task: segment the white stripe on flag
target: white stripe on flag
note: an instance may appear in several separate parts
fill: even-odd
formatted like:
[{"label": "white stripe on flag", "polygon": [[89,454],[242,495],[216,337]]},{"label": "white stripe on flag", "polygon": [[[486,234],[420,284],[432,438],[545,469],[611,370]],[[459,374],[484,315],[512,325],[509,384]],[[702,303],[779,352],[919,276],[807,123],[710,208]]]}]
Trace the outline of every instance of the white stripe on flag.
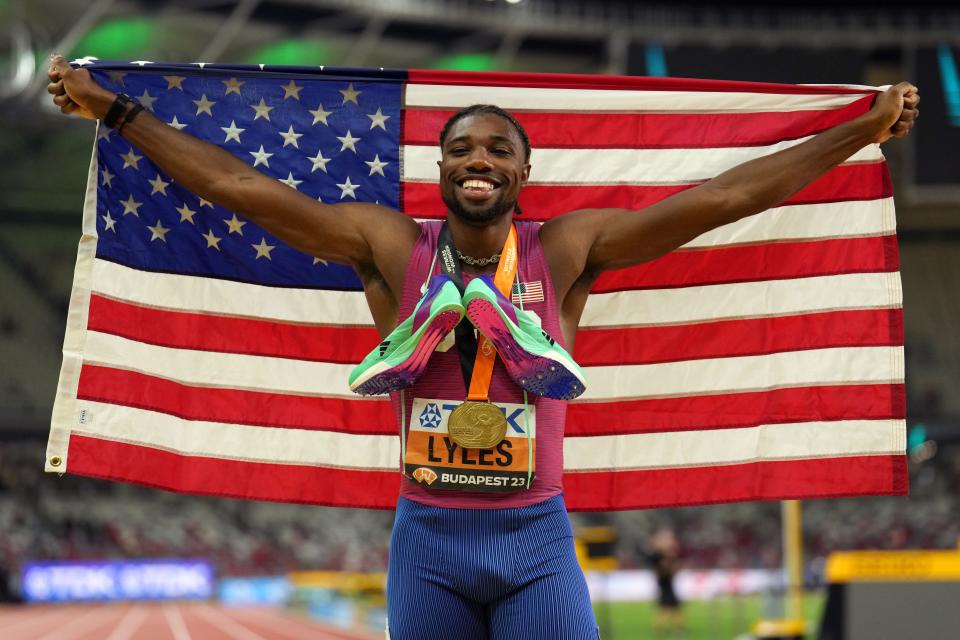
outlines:
[{"label": "white stripe on flag", "polygon": [[593,294],[587,299],[580,327],[646,326],[693,323],[726,319],[778,316],[844,309],[868,309],[899,308],[902,302],[898,273],[894,272],[850,274],[664,289],[627,291]]},{"label": "white stripe on flag", "polygon": [[892,197],[874,200],[838,202],[783,206],[768,210],[759,215],[748,217],[705,233],[685,245],[686,248],[693,248],[790,240],[815,240],[819,238],[860,237],[887,235],[895,233],[895,220]]},{"label": "white stripe on flag", "polygon": [[191,421],[158,412],[85,400],[77,401],[77,410],[86,410],[88,422],[72,431],[79,434],[150,446],[189,455],[200,455],[226,459],[326,466],[339,468],[396,469],[399,458],[399,441],[396,435],[383,436],[347,434],[331,431],[263,427],[203,421]]},{"label": "white stripe on flag", "polygon": [[775,93],[679,91],[649,91],[625,89],[606,89],[598,90],[501,86],[441,85],[408,83],[405,88],[404,103],[406,107],[459,108],[478,103],[495,104],[507,110],[556,111],[663,113],[720,113],[775,112],[840,108],[873,92],[868,91],[846,94],[816,94],[810,95]]},{"label": "white stripe on flag", "polygon": [[[903,370],[898,373],[895,364],[902,361],[902,347],[853,347],[784,352],[765,355],[693,360],[645,365],[586,367],[587,389],[581,400],[591,401],[729,392],[823,384],[842,384],[854,382],[900,382]],[[85,362],[126,369],[194,385],[332,397],[357,398],[349,390],[347,379],[353,366],[278,358],[179,349],[150,345],[107,334],[90,331]]]},{"label": "white stripe on flag", "polygon": [[905,426],[904,420],[852,420],[841,421],[762,425],[755,427],[573,438],[566,438],[564,442],[564,467],[566,471],[584,471],[675,468],[745,463],[769,460],[787,460],[860,455],[895,455],[903,452],[902,434]]},{"label": "white stripe on flag", "polygon": [[209,278],[142,271],[100,259],[93,261],[93,290],[108,297],[149,306],[238,317],[249,317],[307,324],[324,324],[358,326],[373,326],[372,318],[362,292],[351,292],[273,287]]},{"label": "white stripe on flag", "polygon": [[[629,184],[633,185],[688,184],[707,180],[744,162],[771,154],[797,145],[810,138],[802,138],[765,146],[694,149],[563,149],[537,148],[528,184],[601,185]],[[437,162],[440,158],[440,150],[434,145],[404,145],[403,150],[403,180],[436,183],[439,178]],[[847,163],[880,162],[883,158],[878,145],[870,144],[849,157]]]},{"label": "white stripe on flag", "polygon": [[359,398],[349,390],[348,377],[354,366],[292,359],[171,348],[147,344],[91,330],[88,334],[85,362],[135,371],[194,385],[330,397]]},{"label": "white stripe on flag", "polygon": [[902,383],[903,347],[862,347],[817,349],[750,356],[692,360],[642,365],[584,367],[588,387],[579,401],[602,401],[727,393],[829,384]]}]

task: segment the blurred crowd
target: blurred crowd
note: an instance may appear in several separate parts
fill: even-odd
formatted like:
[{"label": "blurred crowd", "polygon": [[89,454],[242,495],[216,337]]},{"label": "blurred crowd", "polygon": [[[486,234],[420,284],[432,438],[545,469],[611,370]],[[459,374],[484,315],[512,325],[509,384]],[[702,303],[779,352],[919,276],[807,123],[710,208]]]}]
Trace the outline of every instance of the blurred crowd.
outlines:
[{"label": "blurred crowd", "polygon": [[[44,443],[33,440],[0,442],[0,566],[16,576],[23,561],[85,559],[180,557],[207,558],[214,562],[220,575],[271,575],[297,570],[385,571],[392,512],[326,508],[174,494],[159,490],[68,475],[60,477],[43,472]],[[955,548],[960,540],[960,448],[942,449],[934,459],[911,469],[911,496],[806,501],[803,507],[806,555],[811,563],[821,562],[830,551],[844,549]],[[645,567],[645,545],[658,530],[671,529],[678,536],[684,568],[768,568],[780,565],[780,507],[776,501],[601,514],[573,514],[574,526],[606,525],[615,527],[620,567],[629,568]]]}]

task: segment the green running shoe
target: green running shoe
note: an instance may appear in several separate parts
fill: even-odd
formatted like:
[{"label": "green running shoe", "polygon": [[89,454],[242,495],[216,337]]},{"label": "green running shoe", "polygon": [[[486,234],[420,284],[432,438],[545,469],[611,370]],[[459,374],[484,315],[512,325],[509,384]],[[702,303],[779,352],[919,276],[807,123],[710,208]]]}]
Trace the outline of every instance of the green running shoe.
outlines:
[{"label": "green running shoe", "polygon": [[362,395],[384,394],[409,386],[420,376],[437,345],[462,319],[464,311],[459,290],[447,275],[440,274],[433,277],[425,294],[418,303],[413,313],[386,337],[352,372],[349,378],[349,384],[352,391]]},{"label": "green running shoe", "polygon": [[525,390],[536,395],[560,399],[574,399],[586,391],[585,378],[581,368],[565,350],[534,321],[521,310],[516,308],[497,288],[489,274],[472,278],[464,293],[463,302],[468,316],[477,329],[494,344],[512,379]]}]

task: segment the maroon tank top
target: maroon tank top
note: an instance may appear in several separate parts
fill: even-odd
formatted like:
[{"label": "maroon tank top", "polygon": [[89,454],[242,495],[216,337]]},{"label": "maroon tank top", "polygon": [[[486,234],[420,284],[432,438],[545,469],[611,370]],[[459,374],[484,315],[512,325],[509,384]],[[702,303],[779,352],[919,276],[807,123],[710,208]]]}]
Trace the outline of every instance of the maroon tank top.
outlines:
[{"label": "maroon tank top", "polygon": [[[401,480],[401,496],[420,503],[441,507],[482,509],[526,506],[540,502],[562,492],[563,438],[567,402],[528,394],[528,402],[536,405],[536,472],[531,488],[510,493],[497,493],[428,489],[408,478]],[[538,223],[517,221],[519,256],[518,278],[528,292],[537,292],[538,286],[542,288],[542,300],[524,300],[523,308],[536,313],[542,320],[543,329],[564,346],[551,275],[540,243]],[[444,352],[434,352],[424,374],[413,386],[404,391],[406,423],[410,423],[413,397],[464,401],[468,392],[461,371],[458,350],[454,347]],[[415,245],[405,274],[399,317],[404,318],[411,314],[421,296],[421,287],[428,277],[440,272],[439,265],[434,264],[433,273],[429,272],[436,254],[441,221],[421,222],[421,233]],[[499,357],[495,364],[490,387],[490,399],[495,402],[523,404],[523,392],[508,375]],[[391,397],[399,426],[400,394],[395,392]],[[470,279],[470,274],[464,274],[465,285]],[[539,294],[535,293],[529,297],[538,298]]]}]

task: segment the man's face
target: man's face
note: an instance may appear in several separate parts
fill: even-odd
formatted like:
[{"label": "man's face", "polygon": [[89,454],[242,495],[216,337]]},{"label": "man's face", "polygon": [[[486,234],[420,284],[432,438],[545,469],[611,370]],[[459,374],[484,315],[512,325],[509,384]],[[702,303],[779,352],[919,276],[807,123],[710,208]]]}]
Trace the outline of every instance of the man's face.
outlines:
[{"label": "man's face", "polygon": [[517,131],[509,121],[495,114],[480,113],[464,117],[455,123],[449,132],[442,148],[442,159],[439,163],[441,196],[451,213],[471,225],[484,226],[515,209],[520,189],[528,178],[530,166],[526,161],[523,143]]}]

